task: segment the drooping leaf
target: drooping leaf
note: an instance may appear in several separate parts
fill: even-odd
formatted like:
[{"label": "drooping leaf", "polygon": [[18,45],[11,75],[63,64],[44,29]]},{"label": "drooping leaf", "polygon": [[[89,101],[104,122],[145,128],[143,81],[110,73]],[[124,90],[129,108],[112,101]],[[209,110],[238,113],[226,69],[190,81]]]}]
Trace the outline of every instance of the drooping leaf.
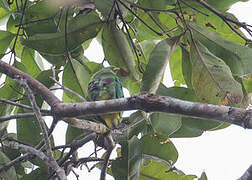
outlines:
[{"label": "drooping leaf", "polygon": [[149,92],[154,93],[156,92],[162,79],[168,62],[171,55],[175,49],[176,46],[180,38],[181,37],[174,37],[174,38],[162,40],[162,41],[158,43],[152,52],[150,56],[150,58],[143,76],[141,91],[145,91]]},{"label": "drooping leaf", "polygon": [[194,33],[194,38],[201,42],[202,44],[208,48],[208,50],[216,56],[222,59],[230,68],[233,74],[236,75],[240,76],[252,73],[251,67],[252,65],[251,59],[252,55],[252,49],[233,42],[228,41],[222,38],[215,33],[201,26],[194,23],[190,23],[190,27],[191,27]]},{"label": "drooping leaf", "polygon": [[12,40],[15,36],[16,35],[11,33],[11,32],[0,30],[0,58],[4,56],[3,55],[6,51],[10,44]]},{"label": "drooping leaf", "polygon": [[142,156],[141,148],[139,139],[135,136],[134,135],[131,139],[122,141],[120,142],[121,146],[121,154],[122,156],[117,158],[116,160],[112,162],[112,168],[111,166],[113,176],[117,179],[124,180],[137,180],[139,175]]},{"label": "drooping leaf", "polygon": [[198,177],[194,175],[186,175],[182,173],[177,173],[172,171],[169,166],[162,162],[158,162],[153,160],[145,160],[145,161],[142,166],[141,169],[139,180],[152,180],[156,179],[165,180],[167,179],[172,180],[193,180]]},{"label": "drooping leaf", "polygon": [[243,96],[242,88],[240,84],[234,79],[230,70],[228,66],[224,62],[223,60],[217,57],[207,50],[208,49],[199,42],[194,39],[191,44],[190,55],[192,66],[192,85],[198,97],[204,102],[215,104],[221,104],[225,105],[230,104],[238,104],[242,102]]},{"label": "drooping leaf", "polygon": [[[6,171],[1,172],[0,175],[0,179],[9,180],[17,180],[16,172],[14,167],[13,166],[11,167]],[[10,160],[1,150],[0,153],[0,167],[3,167],[1,166],[7,163],[11,161]]]},{"label": "drooping leaf", "polygon": [[154,134],[147,134],[140,139],[143,153],[149,156],[153,156],[155,158],[160,159],[160,161],[164,161],[168,164],[172,166],[176,161],[178,157],[178,153],[175,147],[169,138],[165,138]]},{"label": "drooping leaf", "polygon": [[110,65],[122,68],[125,71],[134,79],[137,80],[140,78],[136,72],[135,67],[135,61],[131,46],[130,46],[129,42],[126,37],[126,36],[122,31],[117,29],[115,22],[111,22],[103,26],[102,41],[102,43],[105,55],[105,57],[108,61]]},{"label": "drooping leaf", "polygon": [[66,49],[65,39],[67,38],[67,51],[71,51],[75,49],[79,46],[85,41],[94,37],[95,37],[100,30],[102,23],[98,15],[94,12],[91,12],[87,14],[82,14],[70,20],[68,23],[67,33],[65,35],[65,31],[54,33],[42,33],[33,35],[27,38],[23,38],[22,40],[22,44],[26,46],[34,49],[42,53],[53,55],[61,55],[65,53]]}]

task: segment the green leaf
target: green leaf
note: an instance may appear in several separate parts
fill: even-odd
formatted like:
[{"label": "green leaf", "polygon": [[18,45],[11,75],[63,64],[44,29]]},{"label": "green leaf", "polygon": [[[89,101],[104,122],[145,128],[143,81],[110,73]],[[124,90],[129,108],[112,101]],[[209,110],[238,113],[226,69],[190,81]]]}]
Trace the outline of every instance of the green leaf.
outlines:
[{"label": "green leaf", "polygon": [[104,51],[105,57],[108,61],[110,65],[122,68],[123,69],[128,73],[130,74],[130,75],[133,79],[138,80],[139,78],[138,74],[136,72],[135,67],[136,65],[134,57],[131,46],[130,46],[129,42],[126,37],[122,30],[118,30],[116,26],[115,22],[111,22],[103,26],[102,40],[102,44]]},{"label": "green leaf", "polygon": [[147,120],[146,113],[142,111],[137,111],[133,113],[132,113],[126,122],[123,122],[129,125],[129,128],[127,129],[128,133],[128,138],[130,138],[134,136],[138,136],[139,133],[143,133],[147,131],[147,127],[148,128],[146,124],[147,124]]},{"label": "green leaf", "polygon": [[[9,168],[7,171],[5,171],[1,172],[0,175],[0,179],[9,180],[17,180],[16,172],[14,167]],[[11,161],[9,159],[1,150],[0,152],[0,167],[1,167],[5,164]]]},{"label": "green leaf", "polygon": [[22,38],[22,44],[26,46],[34,49],[42,53],[53,55],[60,55],[64,54],[66,49],[65,39],[67,36],[67,49],[68,51],[72,51],[78,47],[84,42],[89,39],[94,38],[100,30],[102,23],[99,17],[94,11],[91,12],[87,14],[81,14],[72,19],[68,22],[67,34],[65,34],[65,31],[54,33],[44,33],[36,34],[27,38]]},{"label": "green leaf", "polygon": [[185,81],[183,77],[182,66],[182,56],[181,49],[178,45],[174,51],[171,56],[169,62],[170,70],[172,78],[174,82],[175,86],[180,86],[181,84],[185,84]]},{"label": "green leaf", "polygon": [[140,140],[143,153],[150,156],[155,156],[153,157],[161,160],[159,161],[164,161],[169,165],[174,166],[172,165],[176,162],[178,157],[178,153],[174,145],[169,138],[160,137],[160,136],[152,134],[148,134],[144,136],[143,136]]},{"label": "green leaf", "polygon": [[191,79],[192,77],[192,66],[191,64],[189,52],[184,48],[181,48],[182,52],[182,69],[183,77],[188,88],[189,86],[191,89],[192,85]]},{"label": "green leaf", "polygon": [[243,94],[241,85],[234,79],[230,70],[228,66],[224,62],[223,60],[217,57],[210,52],[209,52],[207,48],[197,41],[193,40],[191,44],[190,55],[192,66],[192,85],[197,95],[201,100],[203,102],[214,104],[220,104],[224,105],[231,104],[240,104],[243,98]]},{"label": "green leaf", "polygon": [[68,125],[66,133],[66,144],[68,144],[72,143],[74,139],[75,139],[81,135],[83,134],[83,129],[81,129],[74,127],[70,125]]},{"label": "green leaf", "polygon": [[176,115],[172,114],[164,113],[152,113],[150,117],[152,126],[154,130],[154,132],[167,137],[169,136],[178,130],[181,126],[182,125],[181,120],[181,116]]},{"label": "green leaf", "polygon": [[140,169],[140,165],[142,157],[142,155],[140,143],[139,138],[138,140],[136,136],[133,136],[131,139],[122,141],[120,142],[121,146],[121,150],[122,157],[118,157],[116,160],[112,161],[112,173],[116,180],[137,180],[139,175]]},{"label": "green leaf", "polygon": [[[104,18],[107,19],[109,18],[110,20],[114,18],[115,10],[116,9],[117,9],[117,12],[119,11],[118,8],[116,8],[114,8],[118,6],[114,5],[116,6],[113,6],[114,2],[114,0],[105,0],[107,1],[101,0],[95,0],[94,3],[97,10],[100,11]],[[123,5],[120,4],[122,3],[118,3],[118,4],[120,8],[120,12],[122,12],[122,16],[125,17],[127,15],[128,11]],[[123,3],[128,6],[129,6],[128,3]],[[131,2],[134,0],[130,0]],[[110,18],[109,16],[110,14]]]},{"label": "green leaf", "polygon": [[236,75],[240,76],[252,73],[252,71],[250,67],[252,67],[251,56],[252,58],[252,49],[248,47],[232,42],[226,40],[222,38],[215,33],[201,26],[194,23],[190,23],[190,27],[191,27],[194,33],[193,34],[194,38],[201,42],[203,45],[207,47],[209,51],[215,55],[223,60],[230,68],[233,74]]},{"label": "green leaf", "polygon": [[4,9],[9,11],[10,10],[9,5],[7,1],[8,0],[0,0],[0,7],[2,7]]},{"label": "green leaf", "polygon": [[207,177],[205,172],[202,172],[201,177],[200,176],[199,180],[207,180]]},{"label": "green leaf", "polygon": [[154,0],[156,1],[148,0],[139,0],[138,3],[140,5],[145,8],[163,9],[165,9],[168,7],[166,6],[174,5],[176,2],[176,0]]},{"label": "green leaf", "polygon": [[[90,80],[90,75],[88,71],[86,70],[84,66],[74,59],[71,59],[71,61],[67,63],[64,69],[63,76],[63,85],[69,88],[80,95],[84,97],[87,97],[87,94],[88,84]],[[68,96],[74,101],[81,101],[79,98],[68,92],[65,92],[67,96]]]},{"label": "green leaf", "polygon": [[23,50],[21,59],[23,64],[26,66],[29,74],[34,77],[40,73],[41,71],[39,67],[36,62],[35,58],[35,54],[34,50],[24,47]]},{"label": "green leaf", "polygon": [[32,171],[28,174],[24,175],[20,180],[36,180],[34,179],[39,180],[43,180],[49,177],[47,177],[47,174],[43,173],[40,168],[38,168]]},{"label": "green leaf", "polygon": [[[221,123],[216,121],[203,119],[199,119],[190,117],[185,117],[178,115],[176,115],[182,119],[180,120],[182,124],[178,130],[169,136],[170,137],[196,137],[201,135],[204,131],[213,129],[214,128],[219,127]],[[194,102],[199,102],[199,99],[197,98],[195,93],[193,89],[180,87],[175,87],[167,88],[163,85],[161,84],[157,92],[158,95],[167,96],[168,96]],[[174,121],[173,119],[170,121]]]},{"label": "green leaf", "polygon": [[193,180],[198,177],[194,175],[186,175],[182,173],[181,174],[171,171],[169,166],[168,166],[164,163],[151,160],[146,160],[142,166],[141,169],[139,180],[154,180],[158,179],[159,180]]},{"label": "green leaf", "polygon": [[16,35],[12,33],[7,31],[0,30],[0,57],[3,57],[3,55],[6,51],[10,44],[12,40],[15,36]]},{"label": "green leaf", "polygon": [[162,79],[168,62],[171,55],[175,49],[177,44],[179,41],[180,37],[173,37],[175,38],[166,39],[159,42],[151,53],[150,58],[143,76],[142,83],[141,92],[146,91],[151,93],[155,93],[157,90]]}]

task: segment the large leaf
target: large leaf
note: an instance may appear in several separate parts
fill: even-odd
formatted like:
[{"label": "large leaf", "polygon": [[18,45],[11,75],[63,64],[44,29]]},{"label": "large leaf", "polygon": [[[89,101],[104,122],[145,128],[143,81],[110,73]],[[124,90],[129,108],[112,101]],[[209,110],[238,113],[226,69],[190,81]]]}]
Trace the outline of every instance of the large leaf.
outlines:
[{"label": "large leaf", "polygon": [[10,44],[12,40],[15,36],[16,35],[12,33],[7,31],[0,30],[0,59],[6,51]]},{"label": "large leaf", "polygon": [[194,33],[194,38],[200,41],[203,45],[207,47],[209,51],[223,60],[230,68],[233,74],[236,75],[240,76],[252,73],[252,71],[250,67],[252,67],[252,61],[251,63],[252,53],[252,49],[248,47],[232,42],[226,40],[222,38],[215,33],[201,26],[194,23],[190,23],[190,27],[191,27]]},{"label": "large leaf", "polygon": [[192,75],[192,65],[191,65],[189,52],[184,48],[181,48],[182,54],[182,69],[183,77],[188,88],[189,86],[191,89],[192,85],[191,81]]},{"label": "large leaf", "polygon": [[[9,180],[17,180],[16,172],[14,167],[9,168],[7,171],[5,171],[1,172],[0,175],[0,179]],[[9,159],[1,150],[0,152],[0,167],[1,167],[5,164],[11,161]]]},{"label": "large leaf", "polygon": [[131,139],[122,141],[120,142],[121,146],[121,153],[122,157],[117,158],[116,160],[112,162],[112,173],[116,180],[137,180],[139,175],[142,156],[141,148],[139,139],[135,136],[134,135]]},{"label": "large leaf", "polygon": [[36,62],[35,58],[35,54],[34,50],[30,49],[25,47],[23,50],[21,59],[23,64],[25,65],[29,74],[34,77],[34,76],[38,75],[41,71],[39,67]]},{"label": "large leaf", "polygon": [[158,43],[152,52],[150,56],[150,58],[143,76],[141,91],[145,91],[149,92],[154,93],[156,92],[162,79],[167,65],[170,57],[174,50],[180,38],[181,37],[174,37],[176,38],[165,39]]},{"label": "large leaf", "polygon": [[181,126],[182,125],[181,120],[181,116],[172,114],[164,113],[157,113],[159,112],[151,114],[151,118],[150,116],[152,126],[155,132],[159,134],[167,137],[169,136],[178,130]]},{"label": "large leaf", "polygon": [[243,96],[242,88],[240,84],[234,79],[230,70],[228,66],[224,62],[223,60],[217,57],[210,52],[209,52],[207,48],[203,46],[199,41],[193,40],[191,44],[190,55],[192,66],[192,85],[198,97],[204,102],[215,104],[221,104],[225,105],[238,104],[242,102]]},{"label": "large leaf", "polygon": [[138,80],[139,78],[137,72],[136,74],[135,65],[135,61],[131,46],[130,45],[125,34],[124,34],[122,30],[118,30],[116,26],[115,22],[111,22],[105,25],[104,26],[102,36],[102,43],[105,55],[105,58],[108,60],[109,64],[123,69],[130,74],[130,76],[134,78],[132,79]]},{"label": "large leaf", "polygon": [[178,153],[175,147],[169,138],[160,137],[160,136],[152,134],[147,134],[140,139],[143,153],[147,155],[152,156],[155,158],[160,159],[160,161],[164,161],[169,165],[173,166],[173,164],[177,161],[178,155]]},{"label": "large leaf", "polygon": [[36,180],[34,179],[39,180],[43,180],[47,178],[47,174],[43,173],[40,168],[38,168],[32,171],[28,174],[24,175],[20,180]]},{"label": "large leaf", "polygon": [[149,161],[145,161],[141,168],[141,170],[139,180],[193,180],[198,177],[194,176],[196,175],[186,175],[182,173],[177,173],[172,171],[169,166],[168,166],[164,163],[151,160]]},{"label": "large leaf", "polygon": [[67,51],[71,51],[75,49],[80,46],[83,42],[96,36],[97,34],[100,30],[102,23],[98,15],[94,12],[91,12],[87,14],[82,14],[77,16],[69,21],[68,24],[67,33],[65,33],[64,29],[62,32],[52,33],[44,33],[36,34],[27,38],[23,38],[22,40],[22,44],[26,46],[34,49],[42,53],[54,55],[57,55],[64,54],[66,50],[66,43],[65,45],[66,40],[65,40],[67,37]]},{"label": "large leaf", "polygon": [[[86,68],[77,61],[75,59],[71,59],[71,61],[67,63],[64,69],[63,76],[63,85],[69,88],[80,95],[84,97],[87,97],[87,93],[88,85],[90,79],[90,75]],[[68,92],[65,92],[67,96],[68,96],[75,101],[80,101],[80,99],[72,94]]]},{"label": "large leaf", "polygon": [[[166,114],[167,118],[167,119],[163,118],[159,120],[164,122],[160,122],[160,129],[164,131],[156,130],[156,132],[161,133],[159,132],[168,133],[172,132],[171,126],[166,129],[167,128],[163,128],[166,127],[166,123],[168,124],[175,123],[174,121],[180,117],[179,122],[182,123],[182,124],[179,129],[178,129],[173,133],[168,136],[171,137],[196,137],[201,135],[204,131],[213,129],[214,128],[218,127],[222,123],[215,121],[203,119],[199,119],[190,117],[186,117],[178,115],[177,116],[173,115],[175,118],[173,119]],[[177,98],[194,102],[199,102],[199,98],[197,98],[195,93],[193,89],[188,88],[176,87],[167,88],[163,85],[161,84],[157,92],[158,95],[166,96],[170,96],[176,98]],[[155,120],[158,124],[158,120],[159,119]],[[164,124],[164,127],[162,127],[162,124]],[[170,121],[172,122],[167,122]]]}]

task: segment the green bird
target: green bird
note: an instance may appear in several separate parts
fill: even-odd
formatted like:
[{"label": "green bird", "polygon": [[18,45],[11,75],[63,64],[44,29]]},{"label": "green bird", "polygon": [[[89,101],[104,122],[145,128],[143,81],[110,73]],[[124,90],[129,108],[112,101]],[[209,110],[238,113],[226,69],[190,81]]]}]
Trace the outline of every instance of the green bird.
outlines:
[{"label": "green bird", "polygon": [[[120,98],[124,97],[121,83],[119,78],[116,73],[120,70],[119,68],[111,67],[106,67],[108,68],[104,68],[93,75],[89,83],[88,88],[88,99],[91,101],[107,100],[112,99]],[[118,126],[120,124],[121,120],[122,113],[118,112],[119,113],[104,114],[97,116],[97,120],[101,122],[107,126],[109,128],[114,128]]]}]

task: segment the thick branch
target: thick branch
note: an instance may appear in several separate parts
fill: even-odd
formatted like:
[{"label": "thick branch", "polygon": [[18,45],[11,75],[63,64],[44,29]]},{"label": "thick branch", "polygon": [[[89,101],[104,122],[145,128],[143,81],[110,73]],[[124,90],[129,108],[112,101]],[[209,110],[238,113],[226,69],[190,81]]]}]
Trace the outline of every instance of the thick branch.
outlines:
[{"label": "thick branch", "polygon": [[14,79],[21,78],[26,79],[29,86],[32,90],[41,95],[46,102],[52,107],[56,104],[60,102],[60,101],[49,89],[39,82],[30,76],[23,72],[2,61],[0,61],[0,72],[1,72]]},{"label": "thick branch", "polygon": [[78,103],[60,103],[55,107],[54,111],[58,116],[65,117],[73,117],[81,115],[99,114],[131,110],[142,110],[148,112],[162,112],[169,113],[178,114],[200,118],[211,119],[238,125],[247,128],[252,128],[252,111],[239,108],[232,107],[219,105],[205,104],[194,102],[186,101],[170,97],[164,96],[158,96],[151,94],[141,94],[130,97],[103,101],[88,102]]},{"label": "thick branch", "polygon": [[250,165],[250,166],[242,176],[242,177],[238,179],[240,180],[251,180],[252,178],[252,165]]}]

